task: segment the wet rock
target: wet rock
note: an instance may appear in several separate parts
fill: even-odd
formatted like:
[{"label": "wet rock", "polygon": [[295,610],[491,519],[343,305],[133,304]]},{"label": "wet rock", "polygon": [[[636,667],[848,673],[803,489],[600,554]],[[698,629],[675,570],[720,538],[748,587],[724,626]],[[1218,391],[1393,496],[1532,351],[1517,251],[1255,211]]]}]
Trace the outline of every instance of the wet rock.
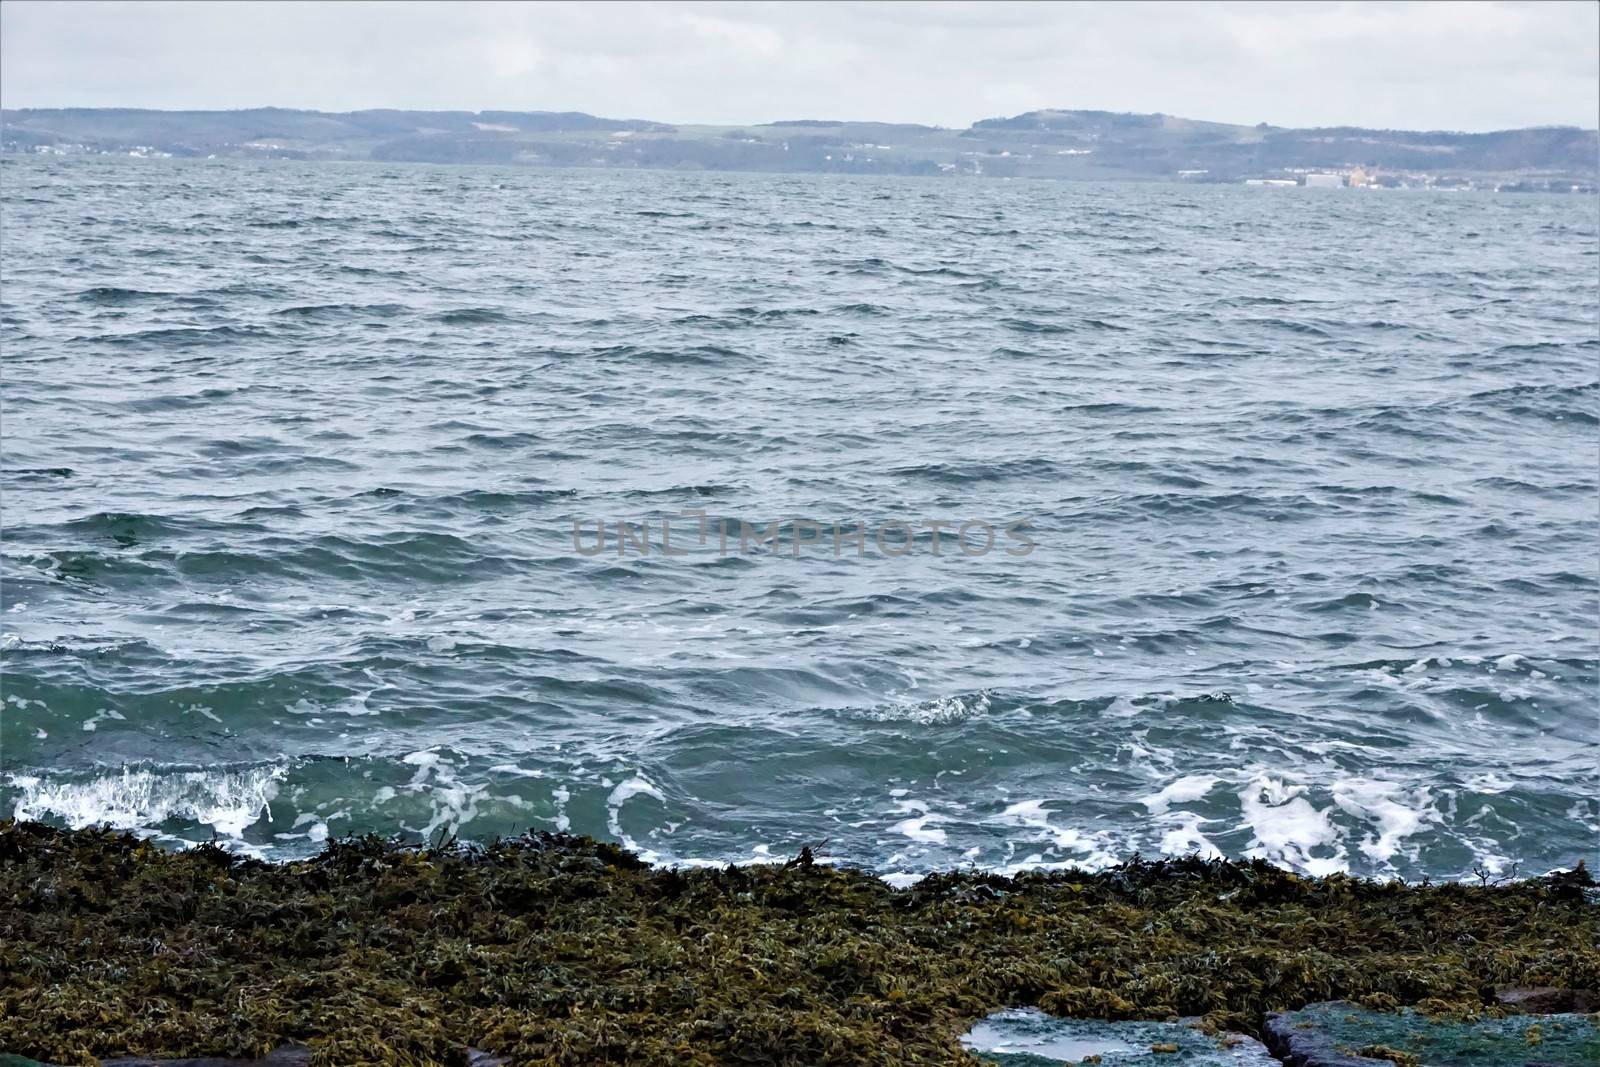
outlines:
[{"label": "wet rock", "polygon": [[1035,1009],[1012,1009],[994,1014],[978,1023],[961,1042],[981,1060],[1006,1067],[1040,1067],[1064,1063],[1090,1063],[1105,1067],[1277,1067],[1277,1063],[1259,1042],[1239,1034],[1205,1034],[1196,1023],[1116,1022],[1057,1018]]},{"label": "wet rock", "polygon": [[[260,1059],[217,1058],[213,1057],[162,1059],[138,1056],[132,1057],[116,1057],[100,1060],[101,1067],[306,1067],[310,1062],[310,1051],[302,1046],[285,1046]],[[0,1067],[56,1067],[54,1065],[17,1055],[0,1054]]]},{"label": "wet rock", "polygon": [[[1338,1045],[1325,1030],[1318,1029],[1312,1022],[1303,1018],[1304,1012],[1268,1013],[1263,1026],[1267,1047],[1289,1067],[1394,1067],[1392,1061],[1383,1061],[1351,1054],[1349,1045]],[[1339,1006],[1355,1009],[1355,1005],[1334,1002]]]},{"label": "wet rock", "polygon": [[278,1048],[261,1059],[214,1058],[209,1057],[170,1059],[159,1059],[143,1057],[130,1057],[105,1059],[101,1061],[102,1067],[307,1067],[311,1059],[310,1049],[297,1045],[289,1045]]},{"label": "wet rock", "polygon": [[1348,1002],[1337,1001],[1310,1005],[1298,1011],[1269,1013],[1263,1025],[1268,1047],[1290,1067],[1393,1067],[1397,1064],[1432,1067],[1593,1067],[1600,1062],[1600,1019],[1576,1013],[1513,1016],[1506,1018],[1433,1018],[1409,1008],[1393,1012],[1373,1011]]},{"label": "wet rock", "polygon": [[1518,987],[1499,991],[1496,995],[1497,1002],[1508,1009],[1523,1013],[1545,1014],[1562,1013],[1584,1013],[1600,1011],[1600,991],[1555,987]]},{"label": "wet rock", "polygon": [[1553,872],[1545,878],[1556,897],[1574,899],[1584,896],[1596,886],[1596,882],[1587,869],[1585,861],[1580,860],[1572,870]]}]

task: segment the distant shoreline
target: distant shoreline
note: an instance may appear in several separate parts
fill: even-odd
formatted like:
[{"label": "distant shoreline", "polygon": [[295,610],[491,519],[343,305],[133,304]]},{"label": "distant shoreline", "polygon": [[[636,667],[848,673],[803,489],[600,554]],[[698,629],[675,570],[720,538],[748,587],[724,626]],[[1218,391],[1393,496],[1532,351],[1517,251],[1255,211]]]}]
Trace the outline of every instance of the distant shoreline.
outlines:
[{"label": "distant shoreline", "polygon": [[1478,133],[1382,130],[1348,127],[1302,129],[1207,122],[1166,115],[1046,109],[953,129],[912,124],[803,120],[739,126],[670,124],[569,112],[368,111],[336,113],[270,108],[224,111],[65,108],[0,111],[0,153],[494,164],[603,169],[687,170],[719,172],[881,174],[1228,184],[1290,180],[1388,188],[1496,189],[1502,191],[1594,192],[1600,185],[1600,131],[1566,127],[1539,127]]}]

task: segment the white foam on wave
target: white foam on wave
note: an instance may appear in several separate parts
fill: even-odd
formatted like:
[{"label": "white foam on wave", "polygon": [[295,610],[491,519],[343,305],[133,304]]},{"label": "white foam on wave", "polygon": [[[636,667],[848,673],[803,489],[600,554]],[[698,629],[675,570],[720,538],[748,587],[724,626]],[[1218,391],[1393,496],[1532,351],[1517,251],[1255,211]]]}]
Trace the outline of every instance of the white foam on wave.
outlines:
[{"label": "white foam on wave", "polygon": [[1031,840],[1047,842],[1060,851],[1080,854],[1078,859],[1047,863],[1041,855],[1026,859],[1014,869],[1045,869],[1057,867],[1096,869],[1114,864],[1118,861],[1105,833],[1085,833],[1074,828],[1058,826],[1051,819],[1052,813],[1041,800],[1028,800],[1008,805],[995,820],[998,824],[1016,826],[1034,831]]},{"label": "white foam on wave", "polygon": [[1600,835],[1600,802],[1592,798],[1576,800],[1565,813],[1568,819],[1582,826],[1589,831],[1591,835]]},{"label": "white foam on wave", "polygon": [[[1253,835],[1244,855],[1293,867],[1318,877],[1347,870],[1347,853],[1340,841],[1340,834],[1328,817],[1328,810],[1317,810],[1304,795],[1306,786],[1291,786],[1276,778],[1258,774],[1238,795],[1244,823]],[[1317,856],[1312,854],[1317,849],[1330,850],[1332,855]]]},{"label": "white foam on wave", "polygon": [[461,781],[454,761],[445,753],[429,749],[410,753],[402,758],[402,762],[417,768],[411,780],[404,788],[409,792],[424,795],[430,804],[430,817],[422,827],[405,827],[427,839],[442,830],[451,834],[459,834],[460,827],[478,817],[478,802],[488,794],[487,783],[469,783]]},{"label": "white foam on wave", "polygon": [[1117,695],[1101,713],[1103,717],[1125,719],[1138,717],[1145,709],[1126,695]]},{"label": "white foam on wave", "polygon": [[231,770],[163,771],[126,767],[117,772],[82,780],[49,779],[22,775],[9,776],[10,784],[22,791],[12,813],[17,820],[56,817],[75,829],[104,824],[120,830],[146,830],[170,819],[190,819],[234,839],[269,812],[269,807],[289,769],[286,764]]},{"label": "white foam on wave", "polygon": [[659,857],[653,850],[642,848],[622,830],[621,821],[621,807],[631,798],[642,795],[651,797],[664,804],[666,799],[656,786],[640,774],[635,775],[617,784],[611,791],[606,801],[608,817],[608,830],[612,837],[647,863],[656,863]]},{"label": "white foam on wave", "polygon": [[935,824],[946,821],[944,817],[931,812],[927,804],[916,800],[899,800],[896,805],[897,813],[911,816],[892,825],[889,829],[921,844],[946,845],[947,833]]},{"label": "white foam on wave", "polygon": [[1152,821],[1163,830],[1158,848],[1163,855],[1174,856],[1198,855],[1207,859],[1220,858],[1223,854],[1212,842],[1202,828],[1221,821],[1186,810],[1171,810],[1174,805],[1191,804],[1208,796],[1225,778],[1215,774],[1189,774],[1177,778],[1158,791],[1139,799],[1149,811]]},{"label": "white foam on wave", "polygon": [[[1406,842],[1441,817],[1427,787],[1366,778],[1337,779],[1328,786],[1329,805],[1320,808],[1313,802],[1311,785],[1291,784],[1265,771],[1255,771],[1249,779],[1236,779],[1242,824],[1252,835],[1245,854],[1318,875],[1348,870],[1348,847],[1354,847],[1379,867],[1390,867],[1395,856],[1403,851],[1414,860],[1418,846]],[[1214,774],[1189,774],[1174,780],[1159,791],[1141,798],[1157,827],[1164,827],[1159,849],[1169,856],[1197,852],[1208,857],[1221,855],[1204,830],[1223,821],[1177,807],[1203,799],[1229,778]],[[1333,819],[1335,812],[1369,825],[1365,832],[1337,824]]]},{"label": "white foam on wave", "polygon": [[440,754],[431,750],[421,750],[402,757],[402,763],[422,768],[413,780],[414,784],[427,778],[428,769],[438,765],[441,760]]},{"label": "white foam on wave", "polygon": [[1458,824],[1456,831],[1458,837],[1472,852],[1475,869],[1494,877],[1515,869],[1515,862],[1501,850],[1499,843],[1492,838],[1479,832],[1483,820],[1492,813],[1492,809],[1484,805],[1477,814]]},{"label": "white foam on wave", "polygon": [[1367,779],[1350,779],[1334,784],[1333,802],[1346,813],[1376,824],[1376,833],[1366,835],[1358,847],[1369,859],[1387,865],[1400,847],[1402,840],[1413,835],[1438,817],[1425,786],[1407,788],[1401,784]]},{"label": "white foam on wave", "polygon": [[923,880],[927,874],[908,872],[894,872],[878,876],[881,881],[896,889],[908,888]]},{"label": "white foam on wave", "polygon": [[82,723],[81,729],[86,732],[94,732],[101,722],[114,721],[125,721],[125,717],[114,709],[106,708],[99,708],[92,717]]},{"label": "white foam on wave", "polygon": [[1166,813],[1173,804],[1191,803],[1205,797],[1221,780],[1218,776],[1210,774],[1196,774],[1184,776],[1172,782],[1158,792],[1141,799],[1152,815],[1161,815]]},{"label": "white foam on wave", "polygon": [[986,691],[967,696],[951,695],[913,703],[881,706],[868,709],[856,709],[849,712],[851,717],[873,722],[909,722],[921,725],[935,725],[957,722],[988,713],[991,701]]},{"label": "white foam on wave", "polygon": [[1182,811],[1163,813],[1157,820],[1167,826],[1160,843],[1162,854],[1170,856],[1186,856],[1194,854],[1206,859],[1222,858],[1223,853],[1213,845],[1201,829],[1202,825],[1216,820],[1207,820],[1195,813]]},{"label": "white foam on wave", "polygon": [[563,785],[558,785],[551,793],[555,806],[554,824],[557,831],[563,833],[570,830],[570,820],[566,811],[566,806],[571,797],[570,791]]}]

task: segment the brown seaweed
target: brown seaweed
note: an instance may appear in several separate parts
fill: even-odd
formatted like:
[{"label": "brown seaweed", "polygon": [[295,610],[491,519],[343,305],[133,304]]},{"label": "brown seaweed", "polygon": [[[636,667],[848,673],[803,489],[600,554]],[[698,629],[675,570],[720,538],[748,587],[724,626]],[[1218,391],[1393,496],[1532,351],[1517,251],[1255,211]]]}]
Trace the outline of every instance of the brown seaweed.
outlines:
[{"label": "brown seaweed", "polygon": [[1600,989],[1600,905],[1571,877],[1496,885],[1428,884],[1303,877],[1260,862],[1137,859],[1101,873],[940,873],[899,891],[866,872],[815,864],[807,854],[785,865],[683,870],[652,868],[616,845],[542,832],[480,846],[417,847],[368,836],[331,842],[317,858],[272,865],[209,846],[174,853],[122,833],[0,822],[0,1050],[58,1063],[87,1064],[111,1055],[258,1056],[287,1043],[305,1043],[315,1064],[460,1065],[470,1046],[506,1056],[512,1064],[940,1064],[973,1062],[958,1041],[974,1021],[1001,1007],[1035,1005],[1053,1013],[1116,1019],[1204,1016],[1211,1027],[1259,1033],[1265,1012],[1342,998],[1379,1008],[1410,1004],[1434,1013],[1499,1013],[1495,990],[1516,986]]}]

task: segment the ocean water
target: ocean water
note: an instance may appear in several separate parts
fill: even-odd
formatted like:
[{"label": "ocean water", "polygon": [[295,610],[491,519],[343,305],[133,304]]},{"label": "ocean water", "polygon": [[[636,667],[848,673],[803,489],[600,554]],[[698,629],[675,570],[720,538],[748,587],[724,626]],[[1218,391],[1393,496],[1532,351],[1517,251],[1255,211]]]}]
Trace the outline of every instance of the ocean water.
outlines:
[{"label": "ocean water", "polygon": [[777,860],[802,846],[903,880],[934,867],[1097,866],[1139,853],[1256,855],[1306,871],[1451,878],[1594,861],[1600,829],[1597,686],[1598,201],[1564,197],[398,166],[7,159],[0,169],[3,204],[3,700],[0,812],[72,825],[107,822],[177,844],[214,838],[266,856],[298,856],[350,831],[483,839],[532,827],[606,835],[663,862]]}]

